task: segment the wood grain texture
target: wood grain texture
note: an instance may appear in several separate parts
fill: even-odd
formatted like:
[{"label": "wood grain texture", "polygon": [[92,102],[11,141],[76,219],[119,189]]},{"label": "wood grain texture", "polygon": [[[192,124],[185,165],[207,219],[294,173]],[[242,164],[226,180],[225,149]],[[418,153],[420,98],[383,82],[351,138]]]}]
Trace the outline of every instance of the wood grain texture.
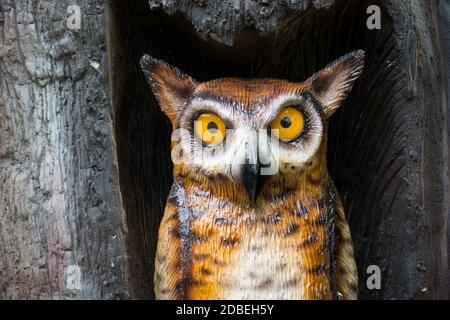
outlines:
[{"label": "wood grain texture", "polygon": [[[444,114],[447,125],[447,133],[449,133],[450,121],[448,114],[450,110],[450,59],[447,57],[450,57],[450,33],[447,31],[450,30],[450,1],[438,1],[436,8],[437,13],[439,41],[440,57],[438,61],[440,70],[442,70],[443,82],[445,87],[442,93],[442,97],[444,104]],[[447,160],[449,155],[450,145],[450,140],[447,138]],[[450,230],[450,219],[447,218],[447,230]],[[450,245],[450,234],[447,237],[447,249]],[[448,285],[450,295],[450,277]],[[446,180],[445,183],[449,183],[450,181]],[[447,171],[450,171],[450,167],[448,167]],[[450,163],[447,161],[447,165],[450,165]]]},{"label": "wood grain texture", "polygon": [[228,45],[232,45],[236,35],[245,29],[251,26],[255,28],[260,34],[265,35],[275,32],[278,26],[278,22],[291,11],[306,11],[311,7],[315,9],[328,9],[334,4],[335,0],[278,0],[274,1],[262,0],[244,0],[236,1],[232,0],[216,1],[199,0],[174,2],[169,0],[148,0],[151,9],[155,9],[162,8],[169,14],[181,13],[186,19],[190,21],[198,34],[205,40],[214,39]]},{"label": "wood grain texture", "polygon": [[[112,109],[108,95],[108,67],[106,51],[105,1],[76,1],[81,8],[82,24],[79,32],[66,28],[67,7],[74,1],[50,1],[2,0],[0,6],[0,245],[0,299],[63,299],[82,298],[114,299],[126,296],[122,274],[123,254],[122,208],[118,184],[118,172],[112,122]],[[101,65],[98,70],[90,65],[94,61]]]}]

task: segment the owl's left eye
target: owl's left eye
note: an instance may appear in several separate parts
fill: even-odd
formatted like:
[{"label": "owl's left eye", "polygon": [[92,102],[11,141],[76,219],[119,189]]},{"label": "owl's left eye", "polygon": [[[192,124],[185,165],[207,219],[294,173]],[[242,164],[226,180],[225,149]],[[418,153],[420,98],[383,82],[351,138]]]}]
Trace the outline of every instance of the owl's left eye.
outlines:
[{"label": "owl's left eye", "polygon": [[204,113],[199,115],[194,122],[194,131],[196,136],[201,139],[203,143],[207,145],[214,144],[218,144],[222,142],[225,138],[226,132],[226,126],[224,122],[220,118],[220,117],[213,113]]},{"label": "owl's left eye", "polygon": [[302,113],[297,108],[293,107],[284,107],[279,113],[275,119],[271,122],[270,127],[271,130],[275,136],[284,141],[291,141],[298,137],[302,132],[304,128],[304,117]]}]

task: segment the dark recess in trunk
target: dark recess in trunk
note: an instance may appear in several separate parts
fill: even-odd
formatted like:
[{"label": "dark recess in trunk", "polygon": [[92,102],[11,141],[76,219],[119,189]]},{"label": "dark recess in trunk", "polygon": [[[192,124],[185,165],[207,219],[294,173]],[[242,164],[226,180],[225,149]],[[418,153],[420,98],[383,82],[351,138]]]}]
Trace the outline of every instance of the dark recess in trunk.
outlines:
[{"label": "dark recess in trunk", "polygon": [[[435,90],[434,85],[415,87],[416,76],[426,81],[431,75],[410,68],[409,61],[414,60],[417,53],[415,33],[395,33],[407,30],[411,23],[401,10],[395,11],[378,1],[337,1],[330,9],[313,9],[288,13],[278,24],[276,33],[263,36],[250,27],[237,34],[231,47],[213,40],[205,41],[198,36],[190,23],[180,14],[168,15],[161,10],[150,10],[147,0],[132,1],[113,0],[110,26],[112,37],[109,48],[112,66],[114,107],[121,189],[126,216],[127,231],[125,239],[128,291],[132,298],[153,298],[154,259],[158,228],[171,182],[170,141],[170,124],[159,108],[137,63],[144,52],[167,61],[200,81],[221,77],[272,77],[302,81],[329,62],[352,50],[363,48],[366,52],[366,69],[347,101],[330,121],[329,144],[329,169],[343,199],[354,242],[360,279],[360,299],[445,297],[447,289],[441,287],[448,272],[443,252],[430,253],[427,249],[445,230],[439,228],[447,186],[440,181],[445,159],[443,146],[427,147],[430,141],[442,141],[442,127],[422,132],[421,127],[443,117],[442,110],[430,111],[425,115],[420,108],[441,103],[439,99],[425,96],[422,90]],[[369,31],[366,26],[366,9],[369,4],[378,4],[382,9],[382,30]],[[372,264],[380,265],[382,272],[382,290],[371,291],[366,288],[366,267]],[[428,195],[422,188],[434,191]],[[402,21],[396,28],[395,21]]]}]

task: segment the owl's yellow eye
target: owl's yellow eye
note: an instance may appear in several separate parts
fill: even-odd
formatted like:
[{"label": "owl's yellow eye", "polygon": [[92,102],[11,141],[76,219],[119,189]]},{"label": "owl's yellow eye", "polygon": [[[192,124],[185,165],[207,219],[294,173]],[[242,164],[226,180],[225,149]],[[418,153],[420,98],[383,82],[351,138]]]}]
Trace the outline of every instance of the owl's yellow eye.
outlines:
[{"label": "owl's yellow eye", "polygon": [[202,142],[208,145],[213,144],[217,144],[221,143],[224,139],[226,134],[226,128],[225,124],[216,114],[210,113],[203,113],[197,117],[197,118],[194,122],[194,131],[197,136],[202,140]]},{"label": "owl's yellow eye", "polygon": [[299,136],[302,132],[304,128],[304,117],[302,113],[298,109],[294,107],[285,107],[270,124],[270,127],[275,136],[284,141],[289,141],[293,140]]}]

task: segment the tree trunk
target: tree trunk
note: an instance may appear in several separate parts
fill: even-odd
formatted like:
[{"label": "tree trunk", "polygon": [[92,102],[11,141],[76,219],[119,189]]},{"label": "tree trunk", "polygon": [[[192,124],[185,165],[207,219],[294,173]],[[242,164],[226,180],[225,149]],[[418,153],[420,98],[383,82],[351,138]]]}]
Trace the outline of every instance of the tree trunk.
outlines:
[{"label": "tree trunk", "polygon": [[[449,151],[448,129],[449,57],[450,4],[446,1],[342,0],[291,0],[191,1],[143,0],[77,1],[82,17],[80,30],[71,30],[66,26],[67,8],[74,3],[67,0],[0,0],[0,298],[153,298],[153,268],[158,228],[171,180],[170,143],[170,125],[156,103],[138,65],[141,55],[149,53],[182,69],[200,81],[225,76],[252,77],[274,77],[301,81],[334,59],[354,49],[366,49],[367,59],[365,71],[346,103],[330,121],[329,144],[329,168],[343,199],[355,246],[360,282],[360,299],[447,298],[449,285],[448,253]],[[380,266],[382,273],[381,290],[368,290],[366,268],[374,264]],[[380,30],[368,30],[366,9],[370,4],[381,7],[382,24]]]},{"label": "tree trunk", "polygon": [[48,1],[2,0],[0,7],[0,198],[0,298],[31,298],[35,299],[86,298],[115,299],[126,296],[123,275],[123,212],[118,181],[118,170],[113,125],[113,112],[109,94],[106,36],[105,1],[77,1],[81,8],[81,30],[71,30],[66,27],[67,9],[74,1]]}]

